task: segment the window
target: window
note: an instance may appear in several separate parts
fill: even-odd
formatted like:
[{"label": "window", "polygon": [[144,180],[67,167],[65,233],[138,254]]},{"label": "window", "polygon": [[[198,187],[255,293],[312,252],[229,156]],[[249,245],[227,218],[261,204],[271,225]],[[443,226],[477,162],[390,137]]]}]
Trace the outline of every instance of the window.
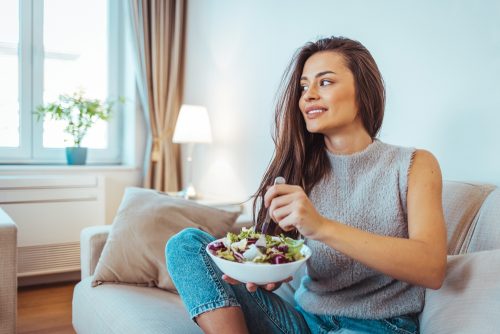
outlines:
[{"label": "window", "polygon": [[18,81],[18,38],[19,32],[18,15],[18,6],[16,1],[4,1],[0,3],[0,96],[0,147],[14,148],[19,147],[19,130]]},{"label": "window", "polygon": [[[82,89],[87,97],[115,100],[121,95],[118,75],[121,62],[119,49],[122,45],[119,32],[119,0],[10,0],[0,2],[0,163],[65,163],[64,147],[73,144],[62,131],[62,125],[57,122],[48,120],[38,121],[32,113],[39,104],[55,101],[60,94],[71,93]],[[90,129],[82,145],[89,148],[88,163],[120,163],[120,105],[116,104],[112,121],[99,123]]]}]

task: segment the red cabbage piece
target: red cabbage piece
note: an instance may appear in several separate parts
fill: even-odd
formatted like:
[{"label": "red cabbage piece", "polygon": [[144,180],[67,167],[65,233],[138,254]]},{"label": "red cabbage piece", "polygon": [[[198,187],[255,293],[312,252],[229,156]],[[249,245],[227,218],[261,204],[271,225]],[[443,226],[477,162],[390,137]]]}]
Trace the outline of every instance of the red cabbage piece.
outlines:
[{"label": "red cabbage piece", "polygon": [[247,244],[248,246],[252,244],[255,244],[256,243],[258,239],[256,238],[248,238],[247,240]]},{"label": "red cabbage piece", "polygon": [[225,251],[227,249],[223,242],[219,241],[209,244],[208,249],[215,253],[219,250]]},{"label": "red cabbage piece", "polygon": [[245,261],[244,257],[241,253],[234,251],[233,250],[233,254],[235,258],[238,261],[236,262],[240,262],[240,263]]},{"label": "red cabbage piece", "polygon": [[277,254],[271,258],[271,263],[275,264],[279,264],[291,262],[283,255],[281,254]]},{"label": "red cabbage piece", "polygon": [[278,251],[279,251],[283,253],[287,253],[288,251],[288,245],[280,245],[277,247]]}]

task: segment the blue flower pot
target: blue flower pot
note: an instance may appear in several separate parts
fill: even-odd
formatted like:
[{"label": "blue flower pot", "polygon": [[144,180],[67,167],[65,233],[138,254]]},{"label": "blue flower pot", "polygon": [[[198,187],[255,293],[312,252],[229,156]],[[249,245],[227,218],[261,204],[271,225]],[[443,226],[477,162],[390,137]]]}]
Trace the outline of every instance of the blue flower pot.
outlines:
[{"label": "blue flower pot", "polygon": [[66,157],[68,165],[83,165],[86,163],[87,151],[87,147],[66,147]]}]

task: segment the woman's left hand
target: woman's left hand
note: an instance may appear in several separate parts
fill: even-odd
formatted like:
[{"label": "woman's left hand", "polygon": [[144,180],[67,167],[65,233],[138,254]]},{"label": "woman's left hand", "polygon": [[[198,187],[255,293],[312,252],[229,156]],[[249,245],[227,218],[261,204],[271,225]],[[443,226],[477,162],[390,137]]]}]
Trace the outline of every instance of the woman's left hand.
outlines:
[{"label": "woman's left hand", "polygon": [[271,186],[267,191],[264,197],[264,205],[268,208],[270,215],[273,219],[285,231],[289,231],[295,228],[305,237],[311,239],[318,239],[326,222],[325,218],[318,213],[316,209],[300,186],[284,184]]},{"label": "woman's left hand", "polygon": [[[289,282],[294,278],[291,276],[280,282],[274,282],[261,285],[257,285],[256,283],[252,283],[250,282],[245,284],[246,288],[249,292],[255,292],[259,287],[268,291],[272,292],[278,289],[282,284],[283,283]],[[222,274],[222,279],[226,282],[232,285],[238,285],[243,283],[225,274]]]}]

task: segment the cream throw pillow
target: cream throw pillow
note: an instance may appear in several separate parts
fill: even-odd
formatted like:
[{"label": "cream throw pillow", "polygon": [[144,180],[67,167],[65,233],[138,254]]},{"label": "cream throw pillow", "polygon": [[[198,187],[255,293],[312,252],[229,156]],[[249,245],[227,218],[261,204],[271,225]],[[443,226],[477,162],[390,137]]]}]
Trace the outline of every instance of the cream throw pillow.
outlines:
[{"label": "cream throw pillow", "polygon": [[426,290],[424,308],[420,318],[421,324],[421,333],[443,334],[468,333],[481,334],[498,333],[500,326],[500,249],[484,251],[460,255],[448,256],[447,274],[443,286],[438,290]]},{"label": "cream throw pillow", "polygon": [[448,254],[453,255],[463,253],[463,247],[466,247],[470,240],[467,240],[467,235],[474,218],[479,210],[485,199],[494,188],[494,186],[486,184],[476,184],[452,181],[445,181],[443,189],[443,202],[444,214],[447,228],[448,242]]},{"label": "cream throw pillow", "polygon": [[142,286],[157,287],[162,289],[176,291],[167,271],[165,257],[165,245],[170,237],[185,228],[190,227],[198,228],[217,237],[222,237],[236,221],[238,213],[225,211],[201,205],[191,201],[173,197],[153,190],[131,187],[126,190],[96,268],[92,283],[93,288],[103,282],[124,283]]}]

